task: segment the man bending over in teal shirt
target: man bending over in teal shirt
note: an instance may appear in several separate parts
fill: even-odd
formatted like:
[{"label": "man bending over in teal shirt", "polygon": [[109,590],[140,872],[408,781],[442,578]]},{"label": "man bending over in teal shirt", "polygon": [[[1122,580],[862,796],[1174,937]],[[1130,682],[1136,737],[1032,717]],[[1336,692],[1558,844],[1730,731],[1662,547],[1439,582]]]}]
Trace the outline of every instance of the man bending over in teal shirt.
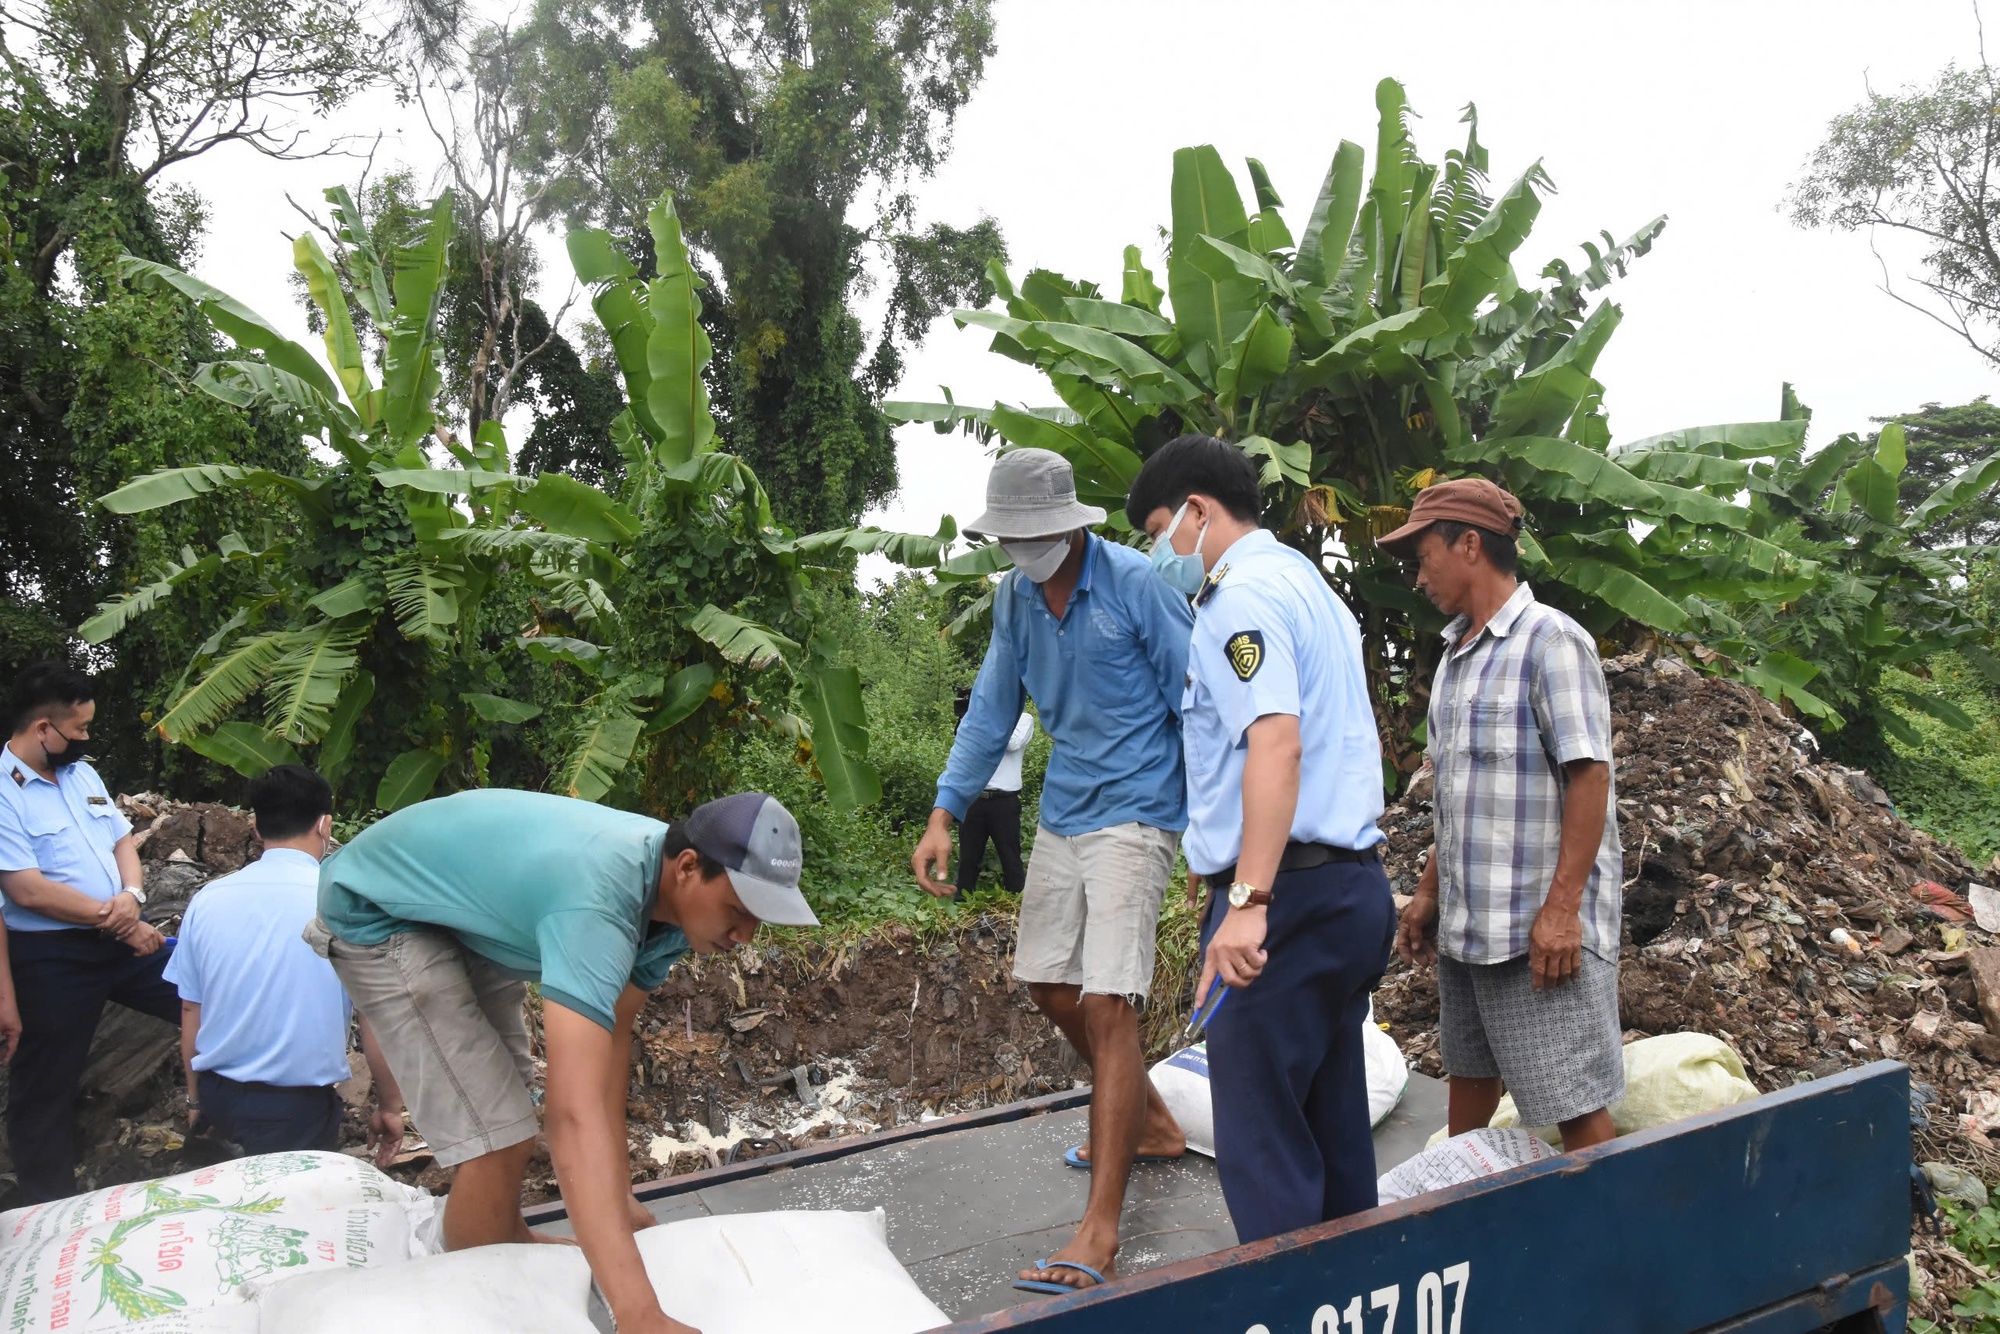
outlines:
[{"label": "man bending over in teal shirt", "polygon": [[520,1213],[521,1186],[537,1128],[529,1087],[534,1069],[523,1011],[526,980],[540,981],[547,1066],[544,1106],[549,1150],[575,1232],[621,1334],[687,1334],[658,1304],[631,1233],[655,1222],[631,1195],[625,1118],[633,1026],[647,996],[684,952],[711,953],[749,941],[759,924],[818,925],[798,886],[802,852],[797,822],[774,797],[746,792],[708,803],[676,825],[570,798],[521,791],[481,790],[420,803],[373,825],[323,863],[318,914],[305,937],[330,962],[379,1042],[417,1124],[441,1165],[457,1167],[442,1222],[447,1249],[532,1240]]}]

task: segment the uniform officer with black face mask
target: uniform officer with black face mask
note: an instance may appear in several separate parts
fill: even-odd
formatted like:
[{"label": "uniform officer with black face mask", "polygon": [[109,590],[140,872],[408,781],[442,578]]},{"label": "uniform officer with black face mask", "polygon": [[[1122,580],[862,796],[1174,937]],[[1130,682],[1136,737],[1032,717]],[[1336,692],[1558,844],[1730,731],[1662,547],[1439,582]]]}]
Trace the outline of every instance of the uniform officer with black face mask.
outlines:
[{"label": "uniform officer with black face mask", "polygon": [[92,766],[83,760],[96,705],[90,677],[60,664],[40,662],[21,671],[8,694],[9,741],[0,752],[0,877],[8,954],[20,1012],[20,1038],[11,1058],[7,1118],[10,1148],[20,1184],[19,1204],[33,1204],[70,1194],[75,1190],[75,1098],[102,1007],[109,999],[178,1025],[180,1008],[177,990],[161,976],[169,954],[159,931],[139,917],[145,901],[141,866],[130,827]]}]

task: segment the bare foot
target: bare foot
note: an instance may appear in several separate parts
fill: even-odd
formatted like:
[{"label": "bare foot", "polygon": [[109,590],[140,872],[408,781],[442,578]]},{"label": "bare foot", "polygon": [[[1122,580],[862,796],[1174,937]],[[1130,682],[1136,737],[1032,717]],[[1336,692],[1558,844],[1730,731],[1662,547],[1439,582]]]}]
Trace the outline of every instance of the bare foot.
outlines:
[{"label": "bare foot", "polygon": [[658,1225],[659,1221],[635,1196],[628,1196],[628,1219],[635,1233]]},{"label": "bare foot", "polygon": [[1063,1261],[1086,1265],[1104,1275],[1107,1282],[1118,1277],[1115,1267],[1117,1248],[1115,1241],[1108,1246],[1088,1241],[1080,1235],[1051,1258],[1047,1268],[1021,1270],[1020,1277],[1024,1280],[1051,1283],[1078,1290],[1085,1290],[1098,1285],[1089,1275],[1067,1265],[1059,1266],[1054,1262]]}]

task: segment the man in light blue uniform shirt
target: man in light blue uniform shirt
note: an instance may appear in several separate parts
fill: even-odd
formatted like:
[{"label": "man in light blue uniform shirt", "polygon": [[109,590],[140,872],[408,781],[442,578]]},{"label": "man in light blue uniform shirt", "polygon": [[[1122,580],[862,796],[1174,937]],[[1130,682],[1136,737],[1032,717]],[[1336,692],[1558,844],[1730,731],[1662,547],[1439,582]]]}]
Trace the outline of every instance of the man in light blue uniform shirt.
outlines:
[{"label": "man in light blue uniform shirt", "polygon": [[1311,560],[1258,526],[1263,501],[1257,467],[1239,448],[1209,436],[1183,436],[1159,448],[1142,466],[1128,499],[1127,517],[1154,538],[1153,563],[1165,582],[1195,598],[1196,615],[1182,712],[1190,797],[1188,866],[1212,887],[1204,928],[1204,967],[1196,1005],[1218,981],[1229,986],[1207,1029],[1218,1173],[1239,1241],[1248,1243],[1375,1206],[1376,1181],[1361,1035],[1370,995],[1386,965],[1396,923],[1381,856],[1382,762],[1355,622]]},{"label": "man in light blue uniform shirt", "polygon": [[[305,942],[302,934],[317,912],[319,865],[329,842],[333,793],[324,777],[300,765],[279,765],[252,780],[247,795],[265,851],[257,863],[205,885],[190,902],[165,979],[178,988],[191,1129],[205,1121],[226,1143],[248,1154],[339,1149],[343,1103],[334,1086],[349,1078],[348,1037],[352,1007],[332,967]],[[378,1100],[368,1135],[379,1164],[386,1165],[403,1142],[402,1097],[364,1026],[364,1039]]]},{"label": "man in light blue uniform shirt", "polygon": [[7,710],[11,736],[0,756],[0,878],[9,955],[23,1029],[11,1063],[7,1117],[10,1148],[19,1180],[18,1204],[39,1203],[75,1192],[75,1101],[103,1004],[111,1000],[174,1024],[179,1019],[179,998],[160,974],[168,956],[160,931],[139,917],[145,898],[141,866],[131,828],[93,768],[82,759],[95,711],[93,683],[87,675],[53,662],[25,667],[10,687]]},{"label": "man in light blue uniform shirt", "polygon": [[1015,566],[994,592],[993,634],[912,865],[920,887],[937,896],[955,891],[941,873],[951,854],[951,831],[993,776],[1029,697],[1054,743],[1040,796],[1040,821],[1022,900],[1014,973],[1093,1070],[1090,1143],[1070,1150],[1065,1161],[1092,1172],[1089,1202],[1075,1238],[1043,1264],[1022,1273],[1019,1286],[1058,1293],[1099,1283],[1112,1272],[1126,1182],[1134,1158],[1173,1158],[1185,1152],[1185,1137],[1145,1075],[1137,1022],[1154,970],[1157,921],[1186,815],[1178,721],[1191,618],[1185,600],[1160,584],[1139,552],[1089,534],[1106,513],[1077,501],[1069,463],[1049,450],[1019,449],[1002,454],[989,475],[986,511],[967,531],[996,538]]}]

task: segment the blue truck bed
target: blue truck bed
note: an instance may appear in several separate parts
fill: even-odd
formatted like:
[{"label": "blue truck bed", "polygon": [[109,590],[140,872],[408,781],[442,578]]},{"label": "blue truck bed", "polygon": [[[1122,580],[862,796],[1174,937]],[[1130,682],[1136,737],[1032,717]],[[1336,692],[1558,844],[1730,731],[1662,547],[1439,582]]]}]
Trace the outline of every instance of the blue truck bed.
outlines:
[{"label": "blue truck bed", "polygon": [[[1008,1286],[1015,1271],[1062,1243],[1082,1211],[1087,1182],[1059,1161],[1063,1148],[1082,1139],[1080,1096],[1068,1094],[668,1180],[636,1191],[662,1222],[703,1214],[782,1209],[887,1209],[891,1246],[929,1296],[954,1317],[953,1334],[1024,1329],[1046,1334],[1492,1334],[1808,1334],[1901,1334],[1905,1324],[1909,1211],[1908,1084],[1905,1066],[1884,1062],[1583,1151],[1254,1245],[1235,1246],[1210,1163],[1196,1158],[1136,1170],[1125,1216],[1124,1282],[1074,1296],[1035,1299]],[[1413,1077],[1411,1095],[1377,1134],[1382,1170],[1414,1151],[1443,1120],[1442,1087]],[[529,1211],[534,1226],[562,1231],[564,1212],[559,1203]]]}]

